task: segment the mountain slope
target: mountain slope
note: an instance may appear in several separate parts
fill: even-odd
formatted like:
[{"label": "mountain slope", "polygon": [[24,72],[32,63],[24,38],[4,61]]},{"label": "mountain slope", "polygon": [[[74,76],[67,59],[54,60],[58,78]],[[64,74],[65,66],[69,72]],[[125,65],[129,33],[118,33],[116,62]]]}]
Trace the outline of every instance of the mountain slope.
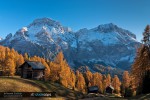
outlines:
[{"label": "mountain slope", "polygon": [[110,24],[100,25],[98,27],[91,29],[82,29],[75,33],[76,35],[76,46],[73,52],[76,52],[75,57],[74,59],[78,61],[77,62],[82,64],[84,65],[93,63],[97,64],[96,63],[104,64],[105,66],[109,66],[118,67],[124,69],[128,69],[129,67],[132,63],[134,59],[136,51],[136,47],[137,49],[140,43],[136,41],[136,36],[132,33],[127,30],[125,30],[111,23]]},{"label": "mountain slope", "polygon": [[55,56],[56,53],[63,49],[67,49],[68,47],[68,45],[66,41],[65,42],[66,37],[68,38],[72,36],[71,30],[70,28],[64,27],[58,22],[54,21],[51,19],[45,18],[41,18],[43,19],[37,19],[31,23],[31,24],[26,27],[24,27],[20,29],[16,32],[14,36],[12,34],[8,34],[6,37],[6,39],[1,42],[2,45],[7,46],[11,48],[15,48],[18,52],[23,54],[26,52],[31,56],[37,55],[46,58],[52,58],[50,57]]},{"label": "mountain slope", "polygon": [[90,67],[91,71],[95,71],[94,65],[97,64],[101,64],[105,66],[109,66],[116,67],[123,69],[128,69],[134,60],[136,49],[140,44],[140,43],[136,41],[136,36],[132,33],[127,30],[118,27],[118,26],[111,23],[97,26],[96,28],[90,29],[82,29],[77,32],[73,32],[70,28],[62,26],[59,22],[53,20],[48,18],[40,18],[42,19],[37,19],[35,20],[29,25],[18,30],[14,35],[10,34],[3,40],[0,43],[2,45],[7,46],[16,50],[20,53],[24,54],[26,52],[31,56],[37,55],[45,58],[52,59],[53,59],[56,54],[60,51],[63,51],[66,59],[73,68],[87,65]]}]

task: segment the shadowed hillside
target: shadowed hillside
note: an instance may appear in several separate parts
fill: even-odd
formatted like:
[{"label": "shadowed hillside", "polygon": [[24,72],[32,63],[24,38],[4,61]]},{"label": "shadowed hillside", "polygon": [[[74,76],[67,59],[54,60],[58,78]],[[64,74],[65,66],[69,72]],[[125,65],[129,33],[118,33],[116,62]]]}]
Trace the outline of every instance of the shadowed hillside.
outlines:
[{"label": "shadowed hillside", "polygon": [[[60,99],[60,100],[67,99],[77,99],[82,97],[83,96],[80,92],[76,92],[72,90],[68,89],[57,83],[49,82],[38,81],[19,78],[20,77],[0,77],[0,88],[1,92],[56,92],[56,98],[53,98],[54,99],[58,98],[57,99],[57,100]],[[48,99],[47,97],[46,100]],[[8,99],[10,99],[9,97]],[[43,100],[43,98],[41,99]],[[1,97],[0,99],[1,100]]]}]

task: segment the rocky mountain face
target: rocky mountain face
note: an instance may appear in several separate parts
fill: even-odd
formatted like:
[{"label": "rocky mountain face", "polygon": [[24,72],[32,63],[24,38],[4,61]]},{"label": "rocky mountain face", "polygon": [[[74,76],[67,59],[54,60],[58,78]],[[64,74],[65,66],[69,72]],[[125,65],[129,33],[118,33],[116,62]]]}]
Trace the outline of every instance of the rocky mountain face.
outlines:
[{"label": "rocky mountain face", "polygon": [[136,36],[132,33],[127,30],[118,27],[118,26],[111,23],[97,26],[96,28],[90,29],[82,29],[77,32],[72,32],[71,28],[62,26],[59,22],[53,20],[48,18],[40,18],[42,19],[37,19],[35,20],[29,25],[18,30],[14,35],[10,34],[7,35],[6,38],[1,41],[0,42],[1,45],[11,47],[9,48],[13,48],[16,50],[20,53],[24,54],[26,52],[31,56],[35,55],[50,59],[52,60],[59,51],[63,51],[65,56],[65,57],[71,66],[76,69],[77,67],[82,66],[89,66],[90,71],[95,71],[95,64],[97,64],[107,66],[111,66],[113,70],[114,67],[122,69],[129,69],[135,57],[136,50],[140,43],[136,41]]},{"label": "rocky mountain face", "polygon": [[[68,43],[64,40],[67,38],[69,38],[69,36],[71,36],[72,33],[70,28],[64,27],[58,22],[55,21],[51,19],[45,18],[41,18],[43,19],[38,19],[33,21],[31,24],[26,27],[24,27],[20,29],[13,35],[11,33],[6,36],[6,39],[2,40],[0,44],[6,46],[11,47],[9,48],[13,48],[16,50],[20,53],[24,54],[26,52],[30,55],[28,56],[33,56],[35,55],[40,56],[46,58],[51,58],[56,55],[56,53],[60,51],[61,50],[68,48]],[[66,35],[70,35],[68,36]],[[64,37],[66,36],[66,38]]]},{"label": "rocky mountain face", "polygon": [[122,69],[126,69],[130,68],[131,63],[132,64],[135,57],[136,49],[139,45],[140,43],[136,41],[136,36],[132,33],[127,30],[125,30],[111,23],[110,24],[100,25],[98,27],[91,29],[82,29],[75,33],[76,37],[76,41],[77,47],[76,46],[74,50],[71,51],[76,52],[75,56],[76,55],[74,59],[79,63],[87,65],[88,63],[88,66],[95,64],[102,64],[106,66],[118,67]]}]

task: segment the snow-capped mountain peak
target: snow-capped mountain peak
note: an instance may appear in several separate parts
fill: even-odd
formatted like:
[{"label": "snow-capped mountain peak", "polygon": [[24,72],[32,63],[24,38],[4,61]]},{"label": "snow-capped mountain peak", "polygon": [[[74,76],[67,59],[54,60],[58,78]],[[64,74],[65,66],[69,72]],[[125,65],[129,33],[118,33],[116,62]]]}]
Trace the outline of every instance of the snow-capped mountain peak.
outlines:
[{"label": "snow-capped mountain peak", "polygon": [[6,39],[9,39],[13,36],[12,33],[9,33],[6,37]]},{"label": "snow-capped mountain peak", "polygon": [[52,18],[40,18],[35,20],[28,26],[37,25],[41,25],[42,23],[42,25],[55,26],[61,26],[59,22],[56,21],[51,19]]},{"label": "snow-capped mountain peak", "polygon": [[116,26],[118,25],[116,25],[112,23],[110,23],[106,24],[98,25],[97,28],[101,30],[101,29],[106,28],[104,29],[108,28],[107,29],[111,28],[112,30],[118,27]]},{"label": "snow-capped mountain peak", "polygon": [[28,30],[28,28],[26,27],[22,27],[21,32],[27,32]]},{"label": "snow-capped mountain peak", "polygon": [[35,33],[33,34],[40,32],[42,28],[43,29],[44,27],[45,31],[47,31],[53,33],[59,34],[63,34],[67,32],[71,32],[71,29],[67,27],[62,26],[60,23],[49,18],[40,18],[42,19],[37,19],[32,22],[28,27],[29,33],[31,34]]},{"label": "snow-capped mountain peak", "polygon": [[91,29],[92,30],[96,32],[106,33],[115,32],[119,33],[121,35],[125,35],[126,36],[127,35],[135,39],[136,39],[136,35],[129,31],[121,28],[116,25],[112,23],[107,23],[109,24],[104,24],[100,25],[95,28]]},{"label": "snow-capped mountain peak", "polygon": [[[130,66],[133,61],[133,59],[135,56],[136,49],[139,45],[140,43],[136,41],[136,36],[131,32],[127,30],[123,29],[112,23],[100,25],[96,27],[91,29],[87,29],[85,28],[80,30],[76,32],[72,32],[70,28],[62,26],[60,23],[49,18],[40,18],[42,19],[38,19],[34,20],[31,24],[20,29],[16,32],[14,36],[11,35],[13,34],[9,34],[0,44],[6,46],[13,48],[12,47],[20,53],[24,54],[26,52],[31,56],[37,55],[45,58],[52,59],[59,51],[63,51],[64,54],[68,62],[73,66],[79,66],[75,64],[81,64],[86,65],[90,63],[101,63],[115,67],[121,67],[125,69]],[[122,62],[127,64],[126,65],[122,64]]]},{"label": "snow-capped mountain peak", "polygon": [[109,45],[123,44],[126,45],[130,44],[132,42],[137,42],[136,37],[133,33],[127,30],[123,29],[112,23],[108,23],[110,24],[106,24],[100,25],[94,28],[90,29],[85,29],[87,28],[81,29],[76,33],[76,37],[77,37],[79,42],[84,44],[85,43],[93,42],[95,41],[99,42],[98,41],[104,45],[108,46]]}]

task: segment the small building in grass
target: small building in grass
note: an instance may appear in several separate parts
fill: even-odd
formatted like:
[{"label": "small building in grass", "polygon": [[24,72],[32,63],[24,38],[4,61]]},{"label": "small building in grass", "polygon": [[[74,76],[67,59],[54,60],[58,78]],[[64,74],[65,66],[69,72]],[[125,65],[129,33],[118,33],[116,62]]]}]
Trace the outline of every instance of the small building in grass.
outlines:
[{"label": "small building in grass", "polygon": [[112,94],[114,90],[114,87],[111,85],[110,85],[106,87],[106,93],[108,93]]},{"label": "small building in grass", "polygon": [[21,78],[34,79],[39,80],[43,80],[44,79],[44,75],[45,67],[42,63],[34,61],[25,61],[19,68],[19,76],[20,74]]},{"label": "small building in grass", "polygon": [[98,86],[90,86],[92,87],[88,87],[88,93],[98,93]]}]

